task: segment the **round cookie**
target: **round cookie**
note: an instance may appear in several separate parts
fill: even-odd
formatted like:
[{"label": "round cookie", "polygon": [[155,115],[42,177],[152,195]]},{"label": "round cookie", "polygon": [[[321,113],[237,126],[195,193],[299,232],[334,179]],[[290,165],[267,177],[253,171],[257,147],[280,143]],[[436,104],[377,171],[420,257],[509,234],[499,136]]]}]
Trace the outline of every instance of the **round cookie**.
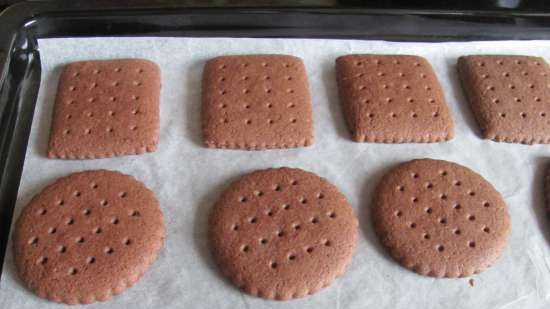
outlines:
[{"label": "round cookie", "polygon": [[59,179],[39,192],[23,210],[16,224],[14,233],[14,248],[16,265],[20,276],[26,285],[38,295],[53,301],[69,304],[85,304],[106,300],[132,286],[143,274],[155,260],[164,240],[165,234],[163,216],[158,202],[152,192],[133,177],[118,172],[103,170],[76,173]]},{"label": "round cookie", "polygon": [[221,196],[215,206],[210,219],[210,236],[214,257],[224,274],[248,293],[269,299],[287,300],[312,294],[329,285],[335,278],[344,273],[354,254],[358,235],[358,222],[352,208],[337,188],[326,180],[312,173],[297,169],[280,168],[257,171],[248,174],[231,184]]},{"label": "round cookie", "polygon": [[408,161],[396,167],[386,174],[381,181],[375,194],[372,217],[377,234],[392,256],[405,266],[420,274],[437,277],[465,277],[482,271],[493,264],[504,250],[510,230],[510,221],[506,205],[501,196],[490,183],[476,173],[465,167],[446,161],[427,159]]}]

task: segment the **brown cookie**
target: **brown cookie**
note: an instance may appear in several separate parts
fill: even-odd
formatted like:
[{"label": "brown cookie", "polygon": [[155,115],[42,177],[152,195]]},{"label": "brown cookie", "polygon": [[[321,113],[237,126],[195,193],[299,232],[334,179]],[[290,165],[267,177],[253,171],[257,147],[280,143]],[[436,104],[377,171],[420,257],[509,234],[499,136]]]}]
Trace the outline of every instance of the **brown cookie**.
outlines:
[{"label": "brown cookie", "polygon": [[340,57],[336,61],[337,78],[340,99],[353,140],[360,142],[395,143],[425,143],[446,141],[453,138],[454,133],[453,122],[448,109],[446,101],[436,76],[430,64],[423,57],[404,55],[349,55]]},{"label": "brown cookie", "polygon": [[312,144],[314,139],[311,102],[307,78],[304,65],[300,58],[284,55],[250,55],[246,56],[227,56],[215,58],[207,62],[204,68],[202,90],[202,120],[204,139],[207,146],[213,148],[226,148],[256,150],[276,148],[286,148],[307,146]]},{"label": "brown cookie", "polygon": [[133,177],[112,171],[97,170],[77,173],[59,179],[36,195],[23,210],[16,224],[14,233],[14,248],[16,265],[20,276],[26,285],[39,296],[57,302],[69,304],[84,304],[106,300],[130,287],[139,279],[155,260],[165,237],[162,211],[153,193]]},{"label": "brown cookie", "polygon": [[458,70],[465,93],[482,132],[484,138],[500,142],[531,144],[538,143],[550,143],[550,106],[546,103],[550,101],[550,73],[548,64],[542,58],[525,56],[484,55],[480,56],[463,56],[458,59]]},{"label": "brown cookie", "polygon": [[142,153],[156,151],[159,132],[159,99],[161,83],[159,67],[151,61],[139,59],[126,59],[124,60],[89,61],[71,63],[65,66],[60,77],[49,141],[48,156],[52,158],[71,159],[91,159]]},{"label": "brown cookie", "polygon": [[384,176],[375,193],[372,218],[378,235],[393,257],[406,267],[420,274],[437,277],[465,277],[482,271],[493,264],[501,254],[506,244],[510,228],[510,221],[506,205],[501,196],[492,185],[476,173],[467,168],[451,162],[427,159],[406,162],[393,169]]},{"label": "brown cookie", "polygon": [[280,168],[257,171],[246,175],[234,183],[222,194],[215,207],[210,219],[210,235],[214,256],[224,274],[248,293],[270,299],[286,300],[305,296],[316,292],[329,284],[345,271],[346,266],[350,263],[356,247],[358,222],[352,209],[346,199],[337,188],[324,179],[312,173],[297,169]]}]

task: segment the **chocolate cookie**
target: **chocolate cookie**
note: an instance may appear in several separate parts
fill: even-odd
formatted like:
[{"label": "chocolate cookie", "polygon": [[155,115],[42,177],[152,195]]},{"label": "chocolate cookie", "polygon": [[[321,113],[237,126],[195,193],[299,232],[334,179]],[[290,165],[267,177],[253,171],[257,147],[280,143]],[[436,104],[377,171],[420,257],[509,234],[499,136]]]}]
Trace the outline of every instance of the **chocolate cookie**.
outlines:
[{"label": "chocolate cookie", "polygon": [[458,59],[458,69],[462,85],[474,114],[485,138],[500,142],[531,144],[538,143],[550,143],[550,105],[546,104],[550,101],[550,68],[544,59],[538,57],[493,55],[482,55],[478,56],[463,56]]},{"label": "chocolate cookie", "polygon": [[125,60],[110,60],[77,62],[66,65],[60,77],[49,141],[48,154],[49,158],[74,159],[91,159],[142,153],[155,151],[158,143],[159,125],[159,99],[161,83],[159,67],[151,61],[139,59],[127,59]]},{"label": "chocolate cookie", "polygon": [[377,234],[392,256],[405,266],[420,274],[438,277],[465,277],[482,271],[493,264],[501,254],[506,244],[510,229],[510,221],[506,205],[501,196],[490,183],[474,172],[467,168],[451,162],[427,159],[406,162],[394,168],[383,177],[375,194],[372,216]]},{"label": "chocolate cookie", "polygon": [[153,193],[133,177],[112,171],[98,170],[77,173],[61,178],[38,193],[23,210],[16,224],[14,232],[14,248],[16,265],[20,276],[25,284],[38,295],[53,301],[69,304],[85,304],[106,300],[130,287],[139,279],[155,260],[165,237],[163,217],[159,204]]},{"label": "chocolate cookie", "polygon": [[332,184],[315,174],[298,169],[281,168],[257,171],[246,175],[232,184],[221,196],[212,213],[210,223],[211,244],[215,258],[221,269],[235,284],[251,294],[270,299],[286,300],[305,296],[316,292],[329,284],[345,271],[346,266],[350,263],[356,247],[358,222],[352,209],[344,196]]},{"label": "chocolate cookie", "polygon": [[403,55],[349,55],[340,57],[336,61],[337,79],[340,99],[353,140],[361,142],[396,143],[419,143],[440,142],[452,139],[454,133],[453,122],[449,112],[445,98],[436,76],[430,64],[423,57]]},{"label": "chocolate cookie", "polygon": [[207,147],[258,150],[276,148],[286,148],[307,146],[312,144],[314,139],[311,102],[308,83],[304,65],[300,58],[284,55],[250,55],[246,56],[227,56],[215,58],[207,62],[204,69],[202,92],[202,120],[204,140]]}]

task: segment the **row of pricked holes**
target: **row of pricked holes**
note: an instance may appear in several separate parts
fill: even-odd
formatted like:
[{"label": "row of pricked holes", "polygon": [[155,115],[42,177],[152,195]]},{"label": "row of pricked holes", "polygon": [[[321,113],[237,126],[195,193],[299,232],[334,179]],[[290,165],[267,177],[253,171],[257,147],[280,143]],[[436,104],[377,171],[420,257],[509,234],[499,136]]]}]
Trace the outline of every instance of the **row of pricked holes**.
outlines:
[{"label": "row of pricked holes", "polygon": [[[73,132],[69,129],[65,129],[63,132],[63,134],[68,135],[72,134]],[[107,127],[105,131],[109,133],[113,133],[114,131],[115,130],[111,127]],[[91,134],[92,132],[93,131],[89,128],[88,128],[84,130],[85,135],[86,134]],[[138,127],[134,125],[133,125],[129,127],[130,130],[135,131],[139,128]]]},{"label": "row of pricked holes", "polygon": [[[272,186],[272,190],[278,192],[282,191],[282,187],[280,184],[276,184]],[[260,190],[256,190],[252,193],[256,196],[261,197],[264,195],[264,191]],[[316,195],[317,199],[322,199],[325,197],[323,193],[319,191]],[[288,183],[292,186],[296,186],[300,183],[296,180],[292,180]],[[238,199],[239,202],[247,202],[248,199],[244,196],[240,196]],[[307,203],[306,199],[302,197],[298,197],[299,201],[303,203]]]},{"label": "row of pricked holes", "polygon": [[[250,251],[250,246],[245,244],[241,246],[241,251],[246,253]],[[268,241],[264,238],[260,238],[259,240],[259,244],[263,246],[263,245],[267,245]],[[329,241],[327,240],[322,243],[326,246],[330,246],[333,244]],[[279,237],[284,237],[284,232],[278,232],[277,235]],[[308,253],[310,253],[313,251],[311,250],[307,250]]]},{"label": "row of pricked holes", "polygon": [[[254,122],[250,119],[245,119],[244,122],[245,124],[250,125]],[[291,118],[288,123],[295,124],[297,123],[297,119],[295,118]],[[271,124],[270,125],[275,123],[275,120],[271,119],[266,120],[267,124]],[[224,123],[229,123],[229,119],[227,118],[223,118],[222,121]]]},{"label": "row of pricked holes", "polygon": [[[506,113],[499,112],[499,114],[498,112],[499,117],[504,118],[506,118],[508,114]],[[522,111],[519,115],[523,118],[527,118],[527,113],[523,112]],[[538,115],[541,117],[545,117],[547,116],[546,112],[542,112]]]},{"label": "row of pricked holes", "polygon": [[[39,241],[39,237],[34,236],[29,239],[28,242],[29,245],[37,245]],[[112,217],[110,221],[111,224],[116,225],[120,224],[120,219],[116,217]],[[133,210],[128,216],[138,217],[141,215],[138,210]],[[68,218],[65,222],[66,225],[74,225],[76,221],[72,218]],[[93,234],[101,234],[103,230],[99,227],[95,227],[92,231]],[[84,243],[86,238],[80,236],[75,239],[75,243]],[[57,227],[50,227],[47,232],[52,235],[57,232]],[[82,213],[88,217],[92,212],[88,209],[84,209]]]},{"label": "row of pricked holes", "polygon": [[[469,213],[466,217],[469,221],[473,221],[472,222],[476,220],[475,216]],[[429,215],[433,213],[433,209],[430,207],[426,207],[425,212]],[[445,225],[447,223],[446,218],[438,218],[438,222]],[[462,206],[461,207],[460,203],[456,203],[453,205],[453,209],[459,210]],[[396,217],[400,217],[403,215],[402,211],[398,210],[394,213]],[[490,207],[490,203],[484,201],[483,206],[486,207]],[[411,199],[413,203],[417,203],[419,199],[415,198]],[[416,225],[410,227],[412,227],[412,228],[416,227]]]},{"label": "row of pricked holes", "polygon": [[[108,98],[109,101],[114,102],[118,101],[118,97],[114,96],[112,96]],[[93,103],[97,101],[97,98],[93,97],[91,97],[86,100],[90,103]],[[132,95],[131,98],[132,100],[136,101],[140,99],[140,96],[134,95]],[[72,105],[77,103],[77,101],[75,100],[68,100],[67,103],[68,105]]]},{"label": "row of pricked holes", "polygon": [[[139,211],[135,210],[129,211],[129,215],[132,216],[137,217],[141,215]],[[86,216],[87,216],[91,215],[91,211],[89,208],[85,208],[87,209],[82,210],[82,214]],[[44,215],[47,213],[47,209],[42,208],[36,213],[39,215]],[[66,222],[67,225],[71,225],[74,224],[74,221],[75,220],[71,219]],[[102,206],[108,206],[108,205],[107,201],[103,200],[101,203]],[[118,224],[118,219],[113,219],[112,223],[117,224]]]},{"label": "row of pricked holes", "polygon": [[[498,104],[500,103],[500,99],[498,98],[493,98],[492,101],[493,103]],[[516,103],[520,103],[522,102],[521,98],[515,97],[514,96],[514,100]],[[541,102],[542,100],[542,99],[538,97],[534,97],[533,100],[537,102]]]},{"label": "row of pricked holes", "polygon": [[[29,245],[38,245],[39,237],[34,236],[29,239],[28,242]],[[129,213],[129,216],[136,217],[142,216],[138,210],[134,210]],[[116,225],[120,224],[120,219],[116,217],[112,217],[110,221],[111,224]],[[70,217],[65,222],[66,225],[74,225],[76,222],[74,218]],[[57,227],[50,227],[47,232],[52,235],[57,233]],[[91,231],[95,234],[101,234],[103,230],[99,227],[96,227]],[[91,209],[84,209],[82,212],[83,215],[87,216],[91,215]],[[76,238],[76,243],[84,243],[85,239],[81,236]],[[39,214],[45,214],[45,210]]]},{"label": "row of pricked holes", "polygon": [[[46,256],[42,256],[38,258],[37,263],[38,264],[42,265],[46,265],[48,261],[48,257]],[[112,255],[114,253],[114,249],[111,247],[105,247],[103,251],[104,251],[104,253],[108,255]],[[86,258],[86,264],[94,264],[96,260],[96,258],[92,256],[90,256]],[[74,267],[72,267],[68,269],[69,276],[70,275],[75,275],[78,273],[78,269]],[[132,244],[132,240],[128,238],[124,238],[121,243],[125,245],[126,246],[128,246]],[[65,253],[66,251],[66,247],[64,246],[59,246],[57,250],[60,253]]]},{"label": "row of pricked holes", "polygon": [[[63,245],[59,245],[56,251],[60,253],[64,253],[67,251],[67,247]],[[128,238],[124,238],[122,242],[125,245],[130,245],[134,242],[132,240]],[[78,237],[77,239],[76,237],[75,243],[81,244],[84,243],[84,238],[82,237]],[[106,252],[104,253],[111,254],[115,251],[111,248],[109,247],[105,247],[109,249],[104,251]]]},{"label": "row of pricked holes", "polygon": [[[296,258],[297,254],[292,252],[287,255],[287,259],[290,261],[294,261]],[[314,247],[313,246],[309,246],[304,248],[304,251],[309,254],[313,253],[314,249]],[[278,263],[275,261],[270,261],[269,263],[269,267],[273,269],[275,269],[278,267]],[[326,240],[326,239],[321,242],[324,246],[328,247],[332,246],[332,242],[330,240]]]},{"label": "row of pricked holes", "polygon": [[[133,81],[132,84],[132,86],[134,86],[138,87],[143,85],[144,84],[140,81]],[[75,92],[78,88],[76,86],[72,85],[68,87],[69,91]],[[121,84],[121,82],[120,81],[116,81],[112,83],[111,86],[115,87],[119,87]],[[89,90],[99,87],[98,83],[94,82],[93,82],[90,87]]]},{"label": "row of pricked holes", "polygon": [[[63,199],[59,199],[54,203],[58,206],[64,206],[65,204],[65,200]],[[81,197],[82,193],[81,191],[76,190],[74,191],[73,191],[72,195],[77,198]],[[41,208],[37,211],[37,215],[44,215],[47,213],[47,209]],[[122,191],[117,194],[121,198],[125,198],[128,196],[127,192],[123,191]],[[99,188],[99,184],[98,184],[94,182],[90,184],[90,187],[95,190]],[[100,202],[101,206],[108,206],[108,203],[109,204],[107,200],[101,200]]]},{"label": "row of pricked holes", "polygon": [[[288,261],[292,261],[296,260],[297,254],[293,252],[290,252],[287,256]],[[303,248],[306,253],[310,254],[314,252],[314,246],[307,246]],[[326,247],[328,247],[332,246],[332,242],[326,239],[321,241],[321,244]],[[268,264],[270,268],[275,269],[280,265],[275,261],[270,261]],[[242,252],[246,253],[250,252],[250,246],[246,245],[242,245],[240,249],[241,249]]]},{"label": "row of pricked holes", "polygon": [[[228,107],[227,104],[223,103],[219,105],[219,108],[224,109]],[[295,104],[291,102],[287,104],[288,109],[289,108],[294,108],[295,106]],[[242,106],[246,109],[250,109],[251,107],[251,105],[249,104],[245,104]],[[269,103],[265,105],[267,108],[273,108],[273,104],[271,103]]]},{"label": "row of pricked holes", "polygon": [[[484,73],[479,76],[483,79],[488,79],[492,77],[489,75],[490,74]],[[511,76],[512,75],[508,72],[504,72],[503,74],[502,72],[502,76],[507,77],[507,78]],[[529,74],[529,72],[523,71],[520,74],[523,76],[528,76]],[[547,73],[543,72],[541,72],[540,75],[545,76],[547,76]]]},{"label": "row of pricked holes", "polygon": [[[438,220],[439,223],[446,226],[447,222],[446,218],[442,217],[441,216]],[[473,221],[472,222],[476,220],[476,218],[474,215],[470,214],[469,213],[466,217],[469,221]],[[398,210],[395,213],[396,218],[397,217],[401,217],[403,215],[402,211]],[[434,211],[429,207],[425,209],[426,214],[430,214]],[[416,223],[412,222],[411,224],[410,222],[410,227],[414,229],[415,227],[416,229]],[[457,204],[455,205],[459,205],[461,204]]]},{"label": "row of pricked holes", "polygon": [[[275,184],[272,186],[272,190],[275,191],[280,191],[282,190],[282,186],[279,184]],[[258,196],[259,197],[263,196],[264,192],[260,190],[256,190],[255,192],[254,190],[254,195]],[[292,179],[294,180],[290,180],[289,183],[292,186],[296,186],[299,184],[298,180]],[[247,200],[246,196],[240,196],[238,199],[239,202],[246,202]]]},{"label": "row of pricked holes", "polygon": [[[370,76],[370,74],[362,73],[360,73],[356,75],[356,77],[361,78],[365,77],[366,76]],[[384,72],[378,72],[376,75],[380,77],[385,77],[386,75],[386,73]],[[418,75],[422,78],[425,79],[427,78],[427,74],[423,73],[419,73]],[[401,72],[399,72],[396,74],[400,77],[404,77],[406,76],[405,73]]]},{"label": "row of pricked holes", "polygon": [[[365,60],[361,61],[356,61],[355,64],[357,66],[362,66],[364,62],[365,63],[369,63],[369,60]],[[374,60],[370,60],[371,61],[376,64],[378,65],[383,64],[383,61],[382,61],[378,59],[372,59]],[[398,65],[402,63],[398,60],[395,59],[391,61],[392,63]],[[413,62],[413,66],[418,67],[422,66],[421,65],[421,63],[417,62]]]},{"label": "row of pricked holes", "polygon": [[[361,98],[360,101],[365,104],[368,104],[372,102],[372,100],[367,98]],[[390,97],[388,97],[384,99],[386,103],[393,103],[394,99]],[[415,101],[415,99],[410,97],[406,99],[408,103],[414,103]],[[428,103],[435,103],[436,101],[436,100],[432,98],[428,98]]]},{"label": "row of pricked holes", "polygon": [[[333,211],[328,211],[326,214],[327,217],[331,219],[336,219],[337,217],[336,213]],[[310,223],[314,224],[318,224],[319,222],[319,217],[317,216],[312,216],[309,220]],[[253,224],[257,223],[257,217],[251,217],[247,219],[247,223]],[[292,228],[296,231],[297,231],[301,229],[301,225],[298,223],[293,223]],[[238,231],[240,227],[239,224],[233,224],[231,228],[232,231]],[[268,217],[272,217],[274,215],[273,210],[269,209],[265,213]],[[288,204],[282,204],[281,207],[284,210],[290,210],[290,205]],[[284,236],[284,231],[279,231],[275,234],[280,237]]]},{"label": "row of pricked holes", "polygon": [[[495,91],[495,86],[490,85],[486,87],[486,89],[491,91]],[[514,86],[516,85],[510,84],[508,86],[509,89],[515,90],[518,87]],[[533,84],[528,84],[527,87],[531,89],[535,89],[535,85]],[[550,83],[549,86],[548,84],[549,88],[550,88]]]},{"label": "row of pricked holes", "polygon": [[[390,115],[389,116],[393,118],[397,118],[399,114],[392,112],[388,114]],[[437,112],[433,112],[432,115],[433,118],[437,118],[441,115]],[[366,114],[368,118],[374,118],[376,115],[373,113],[368,113]],[[409,115],[413,118],[417,118],[418,116],[418,114],[414,112],[413,112]]]},{"label": "row of pricked holes", "polygon": [[[485,62],[484,61],[480,61],[476,63],[478,64],[476,65],[483,67],[485,66]],[[523,61],[519,60],[514,60],[513,62],[518,65],[523,64]],[[495,62],[500,65],[504,65],[504,61],[500,60],[496,60]],[[534,61],[533,63],[538,66],[540,66],[540,63],[538,61]]]},{"label": "row of pricked holes", "polygon": [[[262,77],[262,80],[271,80],[271,77],[268,75],[266,75]],[[292,81],[293,79],[293,77],[291,76],[285,76],[284,79],[288,81]],[[221,82],[225,82],[227,80],[226,77],[223,76],[219,78],[220,83]],[[248,76],[244,76],[240,78],[242,79],[241,80],[245,81],[249,80],[250,77]]]},{"label": "row of pricked holes", "polygon": [[[382,84],[380,87],[383,89],[388,89],[393,88],[393,86],[389,87],[391,86],[387,84]],[[401,87],[404,89],[411,90],[412,88],[409,84],[405,84]],[[356,89],[360,90],[364,90],[368,89],[368,87],[364,85],[361,85]],[[431,89],[433,88],[428,85],[424,85],[424,90],[429,91],[433,90]]]},{"label": "row of pricked holes", "polygon": [[[96,115],[92,112],[90,111],[83,113],[88,117],[93,117]],[[140,114],[140,113],[139,109],[133,109],[131,112],[132,115],[136,115]],[[117,114],[113,111],[108,111],[107,114],[112,117],[113,117]],[[66,117],[66,119],[72,119],[73,116],[70,114],[69,113]]]},{"label": "row of pricked holes", "polygon": [[[288,63],[282,63],[282,66],[286,68],[290,68],[292,66]],[[227,68],[227,66],[226,64],[222,64],[218,66],[219,69],[223,69],[222,70]],[[269,67],[270,65],[270,64],[266,62],[262,62],[261,65],[261,66],[265,67]],[[244,67],[249,67],[250,65],[250,63],[244,63],[240,65]]]},{"label": "row of pricked holes", "polygon": [[[99,69],[95,69],[91,72],[94,74],[99,74],[103,72],[103,70]],[[72,77],[76,77],[80,76],[80,72],[77,71],[72,74]],[[118,67],[114,69],[113,70],[113,71],[118,73],[122,71],[122,68]],[[145,71],[141,68],[137,68],[139,69],[136,69],[136,72],[141,74],[142,73]]]},{"label": "row of pricked holes", "polygon": [[[425,187],[428,189],[433,189],[433,183],[429,182],[426,182]],[[396,186],[396,190],[403,192],[404,192],[405,188],[404,186],[400,185]],[[459,180],[453,180],[453,185],[457,186],[461,186],[462,182]],[[417,179],[420,177],[418,173],[411,173],[411,177],[415,179]],[[467,192],[469,196],[474,196],[476,195],[475,191],[471,190]],[[444,171],[439,173],[443,176],[447,176],[447,172]],[[446,195],[442,193],[442,199],[446,199]]]},{"label": "row of pricked holes", "polygon": [[[230,92],[227,90],[221,90],[220,89],[219,94],[223,96],[224,95],[228,94]],[[295,90],[291,88],[287,88],[289,89],[286,89],[286,92],[291,94],[295,93]],[[273,89],[267,88],[268,89],[264,89],[264,92],[268,94],[271,94],[273,91]],[[252,92],[248,89],[243,89],[242,92],[244,94],[248,94]]]}]

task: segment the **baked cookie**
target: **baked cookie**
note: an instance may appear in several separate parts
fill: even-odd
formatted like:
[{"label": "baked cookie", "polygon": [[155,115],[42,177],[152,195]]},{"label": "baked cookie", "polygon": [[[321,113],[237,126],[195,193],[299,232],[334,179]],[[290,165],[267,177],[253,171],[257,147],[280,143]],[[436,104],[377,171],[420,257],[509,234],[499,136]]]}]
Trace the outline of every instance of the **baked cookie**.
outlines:
[{"label": "baked cookie", "polygon": [[311,145],[314,139],[311,101],[308,83],[304,65],[300,58],[284,55],[249,55],[247,56],[225,56],[212,59],[207,62],[204,69],[202,89],[202,124],[205,144],[212,148],[226,148],[255,150],[298,147]]},{"label": "baked cookie", "polygon": [[61,74],[58,87],[48,148],[49,158],[72,159],[92,159],[152,152],[157,149],[159,130],[159,99],[161,83],[159,67],[151,61],[139,59],[126,59],[122,60],[109,60],[76,62],[66,65]]},{"label": "baked cookie", "polygon": [[451,162],[428,159],[408,161],[396,167],[383,177],[375,193],[372,218],[378,235],[393,257],[406,267],[420,274],[437,277],[465,277],[482,271],[493,264],[501,254],[506,244],[510,229],[510,221],[506,205],[501,196],[492,185],[476,173],[467,168]]},{"label": "baked cookie", "polygon": [[155,260],[164,240],[165,234],[162,211],[153,193],[133,177],[112,171],[97,170],[76,173],[59,179],[38,193],[23,210],[15,225],[14,236],[14,250],[16,265],[20,276],[27,287],[40,296],[56,302],[62,302],[68,304],[85,304],[106,300],[130,287],[139,279]]},{"label": "baked cookie", "polygon": [[550,106],[546,103],[550,102],[550,69],[544,59],[538,57],[495,55],[482,55],[478,56],[463,56],[458,59],[458,70],[465,93],[482,132],[484,138],[500,142],[531,144],[538,143],[550,143]]},{"label": "baked cookie", "polygon": [[354,213],[346,199],[337,188],[324,179],[312,173],[297,169],[280,168],[257,171],[246,175],[230,185],[218,200],[210,219],[210,231],[211,243],[215,259],[226,276],[248,293],[270,299],[286,300],[305,296],[316,292],[329,284],[337,277],[343,273],[350,262],[356,248],[358,223]]},{"label": "baked cookie", "polygon": [[425,143],[446,141],[453,138],[454,133],[453,122],[449,112],[445,98],[436,76],[430,64],[423,57],[403,55],[348,55],[340,57],[336,60],[337,79],[340,99],[346,119],[354,141],[361,142],[394,143]]}]

